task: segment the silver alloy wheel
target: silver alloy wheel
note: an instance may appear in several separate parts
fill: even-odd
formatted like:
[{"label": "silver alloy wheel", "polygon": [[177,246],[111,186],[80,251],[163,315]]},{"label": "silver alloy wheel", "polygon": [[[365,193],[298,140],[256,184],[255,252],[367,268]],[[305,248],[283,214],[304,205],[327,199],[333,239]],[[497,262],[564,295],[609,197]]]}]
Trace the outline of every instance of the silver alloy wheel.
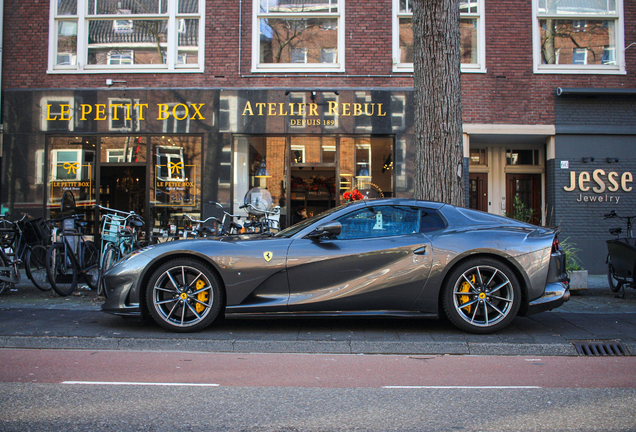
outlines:
[{"label": "silver alloy wheel", "polygon": [[483,327],[490,327],[496,325],[508,316],[514,304],[515,296],[513,285],[504,272],[492,266],[481,265],[472,267],[462,273],[455,283],[453,290],[453,301],[456,311],[463,320],[472,326]]},{"label": "silver alloy wheel", "polygon": [[179,265],[168,268],[160,275],[152,287],[152,306],[160,318],[171,327],[184,328],[195,326],[203,321],[210,314],[214,299],[214,292],[212,283],[205,273],[195,267],[186,265]]}]

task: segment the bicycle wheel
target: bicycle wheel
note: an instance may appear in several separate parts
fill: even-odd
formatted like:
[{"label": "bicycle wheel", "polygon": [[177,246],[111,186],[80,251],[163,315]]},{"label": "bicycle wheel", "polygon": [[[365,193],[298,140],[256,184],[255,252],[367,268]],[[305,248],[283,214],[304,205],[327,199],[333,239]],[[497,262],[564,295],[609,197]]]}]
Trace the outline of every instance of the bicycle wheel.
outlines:
[{"label": "bicycle wheel", "polygon": [[608,265],[608,281],[609,287],[612,292],[619,292],[623,286],[623,282],[616,279],[615,276],[614,269],[611,262],[609,262]]},{"label": "bicycle wheel", "polygon": [[100,277],[98,291],[98,295],[103,295],[108,299],[108,293],[103,283],[102,277],[105,272],[109,270],[119,259],[119,250],[116,246],[111,243],[107,245],[107,246],[102,257],[100,273]]},{"label": "bicycle wheel", "polygon": [[[10,290],[13,285],[13,284],[7,281],[0,281],[0,294],[5,291],[5,289],[9,288]],[[0,267],[4,268],[8,268],[8,265],[5,259],[1,256],[0,257]],[[0,271],[0,275],[4,277],[11,277],[11,272],[8,270],[2,270],[4,271]]]},{"label": "bicycle wheel", "polygon": [[32,282],[35,287],[43,291],[47,291],[51,289],[51,286],[48,280],[46,264],[46,260],[47,248],[41,245],[37,245],[28,250],[25,259],[25,268],[27,276]]},{"label": "bicycle wheel", "polygon": [[73,293],[77,285],[77,270],[65,253],[65,248],[63,244],[58,243],[51,246],[47,251],[46,263],[48,279],[53,289],[61,296],[67,296]]},{"label": "bicycle wheel", "polygon": [[99,270],[99,251],[92,241],[86,241],[84,250],[83,265],[84,265],[83,278],[87,285],[93,290],[97,289],[100,275]]}]

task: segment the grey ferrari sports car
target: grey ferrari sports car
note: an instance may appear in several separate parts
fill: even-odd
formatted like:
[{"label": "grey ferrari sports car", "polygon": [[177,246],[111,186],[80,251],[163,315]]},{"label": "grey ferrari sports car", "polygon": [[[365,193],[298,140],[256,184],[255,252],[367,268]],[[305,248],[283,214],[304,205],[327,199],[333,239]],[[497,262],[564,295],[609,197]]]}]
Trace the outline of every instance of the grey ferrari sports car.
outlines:
[{"label": "grey ferrari sports car", "polygon": [[141,249],[117,264],[105,274],[103,280],[108,297],[102,307],[105,312],[125,316],[151,316],[161,327],[178,332],[198,331],[209,325],[222,314],[226,317],[302,316],[307,317],[348,316],[439,317],[442,313],[461,330],[477,333],[489,333],[503,329],[518,315],[526,315],[553,309],[570,299],[564,252],[559,245],[556,229],[535,226],[499,216],[441,203],[395,198],[350,202],[305,220],[274,235],[237,235],[170,242]]}]

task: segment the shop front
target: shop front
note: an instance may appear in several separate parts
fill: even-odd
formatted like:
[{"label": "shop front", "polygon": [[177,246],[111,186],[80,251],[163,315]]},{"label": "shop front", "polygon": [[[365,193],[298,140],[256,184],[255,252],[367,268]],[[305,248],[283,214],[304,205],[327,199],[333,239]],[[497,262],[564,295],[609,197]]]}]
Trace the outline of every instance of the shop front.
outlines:
[{"label": "shop front", "polygon": [[89,222],[89,235],[98,233],[99,212],[94,205],[137,212],[147,221],[145,236],[176,232],[187,224],[185,214],[198,218],[218,215],[218,208],[209,202],[220,202],[229,213],[245,215],[245,196],[256,187],[267,191],[269,208],[277,210],[281,228],[296,222],[299,214],[319,213],[342,203],[345,192],[357,189],[370,198],[410,195],[412,160],[407,143],[411,140],[412,114],[407,108],[412,92],[354,91],[261,91],[204,89],[190,90],[93,89],[48,91],[5,91],[2,212],[17,215],[26,212],[35,217],[55,218],[60,213],[60,200],[65,191],[73,192],[78,209]]}]

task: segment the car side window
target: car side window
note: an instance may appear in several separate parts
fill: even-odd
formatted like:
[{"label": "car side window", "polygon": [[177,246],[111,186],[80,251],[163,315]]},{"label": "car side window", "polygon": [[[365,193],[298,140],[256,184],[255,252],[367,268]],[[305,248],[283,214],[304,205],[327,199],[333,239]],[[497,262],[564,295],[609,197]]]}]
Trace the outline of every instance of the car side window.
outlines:
[{"label": "car side window", "polygon": [[419,209],[406,206],[375,206],[365,208],[348,214],[337,219],[342,226],[341,232],[337,239],[353,239],[383,237],[418,233],[420,222],[420,213]]},{"label": "car side window", "polygon": [[436,210],[428,209],[422,209],[421,213],[420,230],[421,233],[426,233],[446,228],[446,224],[444,220],[440,214]]}]

